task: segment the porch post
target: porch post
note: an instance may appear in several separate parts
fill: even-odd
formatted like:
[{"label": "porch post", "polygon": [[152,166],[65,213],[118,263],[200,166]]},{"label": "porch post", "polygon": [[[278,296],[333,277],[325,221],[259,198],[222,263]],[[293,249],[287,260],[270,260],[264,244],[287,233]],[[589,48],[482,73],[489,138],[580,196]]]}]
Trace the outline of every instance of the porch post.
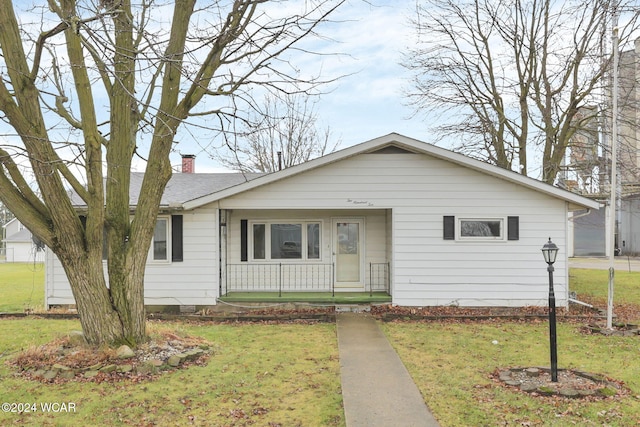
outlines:
[{"label": "porch post", "polygon": [[331,283],[332,293],[332,297],[335,297],[335,262],[331,264]]},{"label": "porch post", "polygon": [[[218,247],[218,264],[219,272],[218,276],[219,284],[219,295],[222,296],[228,294],[228,284],[227,279],[228,275],[227,258],[227,212],[223,209],[218,209],[218,228],[219,232]],[[224,290],[222,289],[224,284]]]},{"label": "porch post", "polygon": [[391,295],[390,286],[390,279],[391,275],[390,266],[390,262],[387,262],[386,265],[386,280],[385,287],[388,295]]},{"label": "porch post", "polygon": [[281,297],[282,291],[282,263],[279,263],[279,297]]},{"label": "porch post", "polygon": [[374,264],[370,263],[370,278],[369,282],[370,286],[370,297],[372,297],[373,278],[373,265]]}]

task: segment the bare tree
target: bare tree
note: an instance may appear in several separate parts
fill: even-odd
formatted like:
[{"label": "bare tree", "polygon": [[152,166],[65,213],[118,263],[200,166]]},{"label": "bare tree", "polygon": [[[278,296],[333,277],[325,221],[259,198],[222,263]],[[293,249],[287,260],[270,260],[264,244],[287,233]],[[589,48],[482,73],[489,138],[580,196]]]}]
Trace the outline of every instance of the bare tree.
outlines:
[{"label": "bare tree", "polygon": [[264,98],[262,105],[256,106],[257,110],[245,123],[230,149],[213,156],[226,167],[244,172],[272,172],[295,165],[326,154],[335,151],[340,141],[333,143],[329,127],[320,130],[317,124],[317,113],[315,109],[315,100],[303,93],[277,94],[268,93]]},{"label": "bare tree", "polygon": [[[186,124],[222,133],[247,111],[252,87],[265,86],[272,90],[307,90],[319,83],[318,78],[301,80],[287,52],[308,50],[298,46],[302,39],[315,35],[319,26],[343,1],[314,0],[294,3],[259,0],[236,0],[205,2],[197,9],[195,0],[151,1],[48,0],[47,6],[20,10],[28,2],[0,0],[0,109],[5,126],[14,132],[0,148],[0,200],[58,256],[70,282],[85,336],[90,343],[141,343],[146,337],[143,281],[146,260],[162,194],[172,172],[168,155]],[[129,211],[129,185],[132,160],[136,154],[146,159],[146,170],[135,213]],[[107,231],[108,279],[106,283],[102,262],[103,230]],[[85,207],[82,221],[67,190],[72,189]],[[33,190],[20,170],[26,164],[35,178],[37,189]]]},{"label": "bare tree", "polygon": [[[419,40],[415,48],[408,50],[405,66],[414,72],[408,98],[418,111],[440,112],[434,127],[442,137],[453,137],[460,141],[458,148],[470,154],[497,165],[527,175],[531,173],[530,155],[542,160],[541,178],[546,182],[553,183],[559,171],[572,137],[584,125],[593,121],[593,116],[576,117],[583,107],[601,103],[603,81],[610,64],[610,58],[603,53],[611,17],[612,2],[605,0],[517,0],[513,1],[457,0],[426,0],[418,4],[415,25]],[[637,26],[635,15],[621,33],[623,44]],[[618,6],[626,9],[630,2]]]}]

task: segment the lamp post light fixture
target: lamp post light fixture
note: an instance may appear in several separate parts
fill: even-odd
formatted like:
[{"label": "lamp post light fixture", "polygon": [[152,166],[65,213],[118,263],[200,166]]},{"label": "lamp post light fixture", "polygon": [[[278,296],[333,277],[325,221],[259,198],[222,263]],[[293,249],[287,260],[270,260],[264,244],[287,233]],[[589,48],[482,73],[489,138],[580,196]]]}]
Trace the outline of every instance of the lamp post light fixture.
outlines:
[{"label": "lamp post light fixture", "polygon": [[556,324],[556,310],[555,297],[553,285],[553,273],[554,269],[553,265],[555,262],[559,249],[556,244],[551,241],[549,237],[549,241],[543,246],[542,251],[545,261],[548,265],[547,270],[549,274],[549,319],[550,341],[551,374],[552,382],[557,382],[557,347]]}]

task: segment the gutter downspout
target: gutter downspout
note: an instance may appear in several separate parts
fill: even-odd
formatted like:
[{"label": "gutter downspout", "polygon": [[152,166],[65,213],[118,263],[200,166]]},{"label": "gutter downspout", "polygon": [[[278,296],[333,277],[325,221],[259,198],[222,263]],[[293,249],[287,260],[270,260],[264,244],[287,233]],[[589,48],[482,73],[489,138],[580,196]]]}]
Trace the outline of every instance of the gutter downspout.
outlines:
[{"label": "gutter downspout", "polygon": [[576,215],[571,216],[569,219],[571,221],[573,221],[580,218],[588,215],[591,213],[591,209],[587,207],[586,212]]}]

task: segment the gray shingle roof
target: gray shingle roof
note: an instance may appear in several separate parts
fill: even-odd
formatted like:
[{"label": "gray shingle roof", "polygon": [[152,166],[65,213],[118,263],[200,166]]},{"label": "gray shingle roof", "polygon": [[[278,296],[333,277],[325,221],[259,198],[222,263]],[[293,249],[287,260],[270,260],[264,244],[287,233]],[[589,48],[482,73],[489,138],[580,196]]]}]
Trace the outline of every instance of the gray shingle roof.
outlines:
[{"label": "gray shingle roof", "polygon": [[[250,180],[262,175],[263,174],[219,173],[202,174],[192,173],[175,173],[171,178],[166,187],[161,200],[161,207],[166,207],[182,203],[232,187]],[[137,203],[144,174],[135,172],[131,176],[130,195],[131,205],[136,205]]]},{"label": "gray shingle roof", "polygon": [[[239,173],[174,173],[170,179],[166,187],[161,200],[160,208],[175,207],[179,206],[184,203],[234,186],[256,178],[264,174],[254,173],[245,174]],[[137,205],[144,174],[139,172],[132,172],[130,186],[130,206]],[[70,194],[73,205],[79,208],[87,206],[74,191]]]}]

